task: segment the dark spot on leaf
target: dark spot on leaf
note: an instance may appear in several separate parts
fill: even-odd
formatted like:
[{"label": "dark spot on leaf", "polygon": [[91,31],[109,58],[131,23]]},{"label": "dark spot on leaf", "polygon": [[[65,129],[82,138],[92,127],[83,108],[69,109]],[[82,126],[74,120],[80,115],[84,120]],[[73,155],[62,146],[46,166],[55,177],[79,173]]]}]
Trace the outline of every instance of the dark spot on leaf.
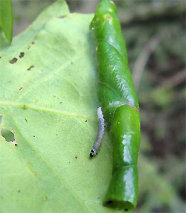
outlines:
[{"label": "dark spot on leaf", "polygon": [[32,164],[32,163],[28,161],[27,164],[29,166],[33,165]]},{"label": "dark spot on leaf", "polygon": [[35,136],[34,136],[32,137],[37,137]]},{"label": "dark spot on leaf", "polygon": [[48,201],[48,198],[45,194],[44,199],[44,201]]},{"label": "dark spot on leaf", "polygon": [[75,159],[79,158],[78,157],[78,155],[75,155]]},{"label": "dark spot on leaf", "polygon": [[58,18],[63,19],[67,17],[67,15],[61,15],[63,16],[59,16]]},{"label": "dark spot on leaf", "polygon": [[23,88],[24,87],[20,87],[19,90],[22,90]]},{"label": "dark spot on leaf", "polygon": [[29,72],[33,67],[34,69],[34,65],[32,65],[28,68],[27,69]]},{"label": "dark spot on leaf", "polygon": [[123,210],[128,211],[128,209],[125,209]]},{"label": "dark spot on leaf", "polygon": [[25,117],[25,121],[28,122],[28,121]]},{"label": "dark spot on leaf", "polygon": [[24,52],[20,52],[19,57],[20,58],[24,57]]},{"label": "dark spot on leaf", "polygon": [[18,59],[16,57],[12,58],[9,62],[9,63],[13,64],[17,62]]},{"label": "dark spot on leaf", "polygon": [[87,120],[84,121],[87,122]]},{"label": "dark spot on leaf", "polygon": [[25,105],[23,105],[20,107],[24,110],[28,109],[29,108]]},{"label": "dark spot on leaf", "polygon": [[0,58],[2,58],[1,55]]},{"label": "dark spot on leaf", "polygon": [[27,49],[30,49],[30,47],[29,45]]},{"label": "dark spot on leaf", "polygon": [[70,63],[73,64],[73,62]]},{"label": "dark spot on leaf", "polygon": [[1,132],[2,137],[4,137],[7,142],[11,142],[15,141],[14,133],[7,129],[2,129]]},{"label": "dark spot on leaf", "polygon": [[33,173],[36,177],[37,176],[37,172],[33,171]]},{"label": "dark spot on leaf", "polygon": [[61,105],[63,102],[60,102]]},{"label": "dark spot on leaf", "polygon": [[22,190],[17,190],[18,193],[22,192],[20,191]]},{"label": "dark spot on leaf", "polygon": [[36,44],[34,43],[36,42],[32,41],[32,45]]}]

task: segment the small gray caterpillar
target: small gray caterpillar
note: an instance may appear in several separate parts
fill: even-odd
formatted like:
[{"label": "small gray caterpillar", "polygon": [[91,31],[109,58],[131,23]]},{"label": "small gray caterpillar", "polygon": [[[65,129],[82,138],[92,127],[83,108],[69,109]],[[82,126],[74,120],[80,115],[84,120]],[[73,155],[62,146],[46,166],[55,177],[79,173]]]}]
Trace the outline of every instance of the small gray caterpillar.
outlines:
[{"label": "small gray caterpillar", "polygon": [[98,107],[97,110],[98,122],[99,120],[98,130],[96,139],[90,153],[90,157],[92,157],[96,155],[99,148],[100,147],[102,138],[104,134],[104,120],[102,111],[101,107]]}]

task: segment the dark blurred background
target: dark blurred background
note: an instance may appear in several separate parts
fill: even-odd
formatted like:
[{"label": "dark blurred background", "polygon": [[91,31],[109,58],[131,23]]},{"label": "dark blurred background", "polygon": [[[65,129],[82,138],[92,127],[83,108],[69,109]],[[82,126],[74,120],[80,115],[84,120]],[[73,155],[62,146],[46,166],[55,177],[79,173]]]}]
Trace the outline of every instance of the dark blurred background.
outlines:
[{"label": "dark blurred background", "polygon": [[[186,5],[186,1],[182,0],[145,0],[141,1],[129,0],[115,0],[118,12],[127,46],[128,52],[129,62],[139,99],[141,111],[141,128],[142,132],[140,156],[139,160],[140,186],[140,196],[138,206],[136,212],[147,213],[182,213],[186,212],[184,204],[186,196],[186,190],[185,179],[186,181],[185,141],[186,119],[185,114],[186,104],[185,100],[186,92],[185,88],[186,70],[186,33],[185,29],[186,25],[186,14],[185,9]],[[37,16],[41,11],[53,2],[52,0],[13,0],[14,18],[14,35],[18,34],[30,24]],[[66,0],[72,12],[93,13],[99,0]]]}]

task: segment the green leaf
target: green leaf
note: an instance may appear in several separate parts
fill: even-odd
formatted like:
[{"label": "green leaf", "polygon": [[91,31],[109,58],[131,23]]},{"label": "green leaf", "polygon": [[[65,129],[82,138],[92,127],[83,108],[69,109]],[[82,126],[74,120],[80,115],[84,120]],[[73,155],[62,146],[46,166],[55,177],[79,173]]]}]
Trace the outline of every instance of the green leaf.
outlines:
[{"label": "green leaf", "polygon": [[[102,204],[112,174],[112,147],[107,135],[105,135],[101,149],[95,159],[89,160],[89,153],[96,136],[97,124],[96,109],[98,105],[96,85],[96,70],[91,51],[92,40],[89,31],[89,25],[94,15],[70,14],[64,1],[59,0],[41,14],[31,26],[14,40],[11,46],[4,46],[0,38],[0,127],[3,131],[0,140],[0,212],[11,213],[54,213],[109,212],[119,212],[118,210],[106,208]],[[139,177],[140,183],[141,200],[143,200],[143,195],[150,191],[151,196],[147,196],[148,201],[141,212],[149,212],[155,201],[161,206],[163,194],[167,198],[163,203],[174,205],[178,209],[174,203],[175,199],[175,194],[167,181],[157,175],[157,170],[154,165],[143,157],[140,157]],[[11,143],[15,139],[18,144],[16,147]],[[163,185],[159,190],[157,188]]]},{"label": "green leaf", "polygon": [[[13,22],[12,5],[11,0],[0,0],[0,28],[4,33],[6,37],[9,42],[10,43],[11,43],[13,34]],[[0,36],[2,36],[1,34]]]},{"label": "green leaf", "polygon": [[96,136],[97,126],[97,120],[96,113],[97,101],[95,69],[91,56],[89,32],[89,24],[93,15],[70,14],[67,7],[63,1],[58,1],[42,13],[36,21],[23,33],[14,40],[11,46],[3,48],[0,52],[0,65],[1,69],[0,86],[0,113],[2,117],[1,128],[9,130],[13,133],[18,146],[16,147],[5,141],[6,136],[0,138],[0,172],[1,176],[0,185],[0,212],[25,212],[30,213],[41,212],[45,213],[58,212],[110,212],[114,210],[103,207],[102,202],[111,177],[112,166],[111,147],[108,139],[103,141],[103,146],[98,156],[94,159],[89,160],[89,153]]}]

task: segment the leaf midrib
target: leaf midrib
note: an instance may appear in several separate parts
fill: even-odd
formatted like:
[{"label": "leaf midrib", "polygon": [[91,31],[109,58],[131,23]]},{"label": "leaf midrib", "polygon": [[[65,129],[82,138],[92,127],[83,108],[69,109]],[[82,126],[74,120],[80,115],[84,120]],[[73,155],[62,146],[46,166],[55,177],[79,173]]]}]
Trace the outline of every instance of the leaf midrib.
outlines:
[{"label": "leaf midrib", "polygon": [[68,112],[46,107],[40,106],[29,104],[22,103],[18,102],[14,102],[3,100],[5,101],[0,101],[0,107],[8,109],[9,107],[13,107],[18,108],[24,110],[30,110],[43,112],[50,113],[66,117],[70,117],[80,119],[88,119],[93,121],[97,120],[91,115],[85,115],[77,113]]}]

